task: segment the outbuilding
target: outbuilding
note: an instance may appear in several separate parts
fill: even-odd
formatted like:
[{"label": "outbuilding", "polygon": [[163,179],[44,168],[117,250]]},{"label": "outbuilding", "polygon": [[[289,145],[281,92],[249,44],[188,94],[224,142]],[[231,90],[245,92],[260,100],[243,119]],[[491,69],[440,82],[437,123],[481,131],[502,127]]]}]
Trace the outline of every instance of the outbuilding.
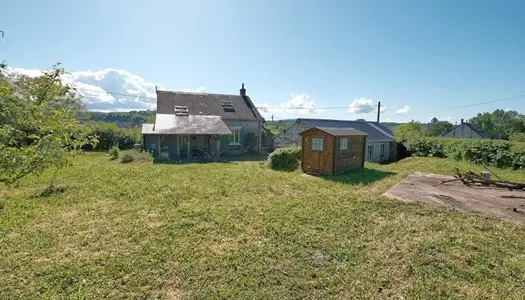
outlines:
[{"label": "outbuilding", "polygon": [[313,127],[300,133],[302,140],[301,165],[302,169],[305,173],[325,175],[338,174],[364,167],[365,155],[365,149],[367,134],[354,128],[326,127]]}]

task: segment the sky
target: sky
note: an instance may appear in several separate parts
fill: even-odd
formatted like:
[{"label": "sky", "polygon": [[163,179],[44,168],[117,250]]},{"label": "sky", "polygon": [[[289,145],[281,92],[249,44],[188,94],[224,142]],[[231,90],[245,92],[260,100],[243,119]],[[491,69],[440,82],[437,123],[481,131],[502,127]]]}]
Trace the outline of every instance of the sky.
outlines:
[{"label": "sky", "polygon": [[[525,110],[525,1],[467,0],[414,1],[257,0],[241,1],[229,0],[187,1],[159,0],[141,1],[113,0],[69,1],[4,0],[0,5],[0,59],[19,72],[35,75],[59,61],[70,74],[65,81],[76,86],[83,95],[88,109],[103,111],[120,111],[155,108],[155,85],[158,89],[228,94],[238,94],[242,82],[246,85],[247,93],[269,120],[273,114],[275,120],[302,117],[376,120],[377,102],[382,104],[381,120],[400,122],[414,120],[426,122],[433,117],[454,122],[472,117],[479,112],[501,109]],[[469,105],[500,100],[508,100],[473,106]]]}]

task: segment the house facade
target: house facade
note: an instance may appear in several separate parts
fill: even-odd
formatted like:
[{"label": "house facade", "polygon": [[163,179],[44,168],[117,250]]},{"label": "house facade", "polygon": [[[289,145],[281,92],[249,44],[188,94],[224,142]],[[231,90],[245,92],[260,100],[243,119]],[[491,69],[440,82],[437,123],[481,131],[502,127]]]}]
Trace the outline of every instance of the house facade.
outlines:
[{"label": "house facade", "polygon": [[443,133],[443,137],[452,138],[457,138],[478,139],[483,139],[491,137],[474,124],[465,122],[461,118],[461,123],[453,128],[452,130],[444,134]]},{"label": "house facade", "polygon": [[395,161],[397,158],[397,146],[393,138],[393,133],[386,127],[377,122],[359,121],[336,120],[322,119],[309,119],[299,118],[292,126],[286,129],[284,133],[274,138],[274,144],[276,148],[296,145],[300,147],[302,142],[299,134],[304,131],[310,128],[315,127],[353,128],[367,134],[368,135],[365,148],[365,160],[373,162],[384,162]]},{"label": "house facade", "polygon": [[[147,150],[170,159],[219,158],[221,154],[237,154],[244,153],[250,150],[261,151],[261,132],[264,119],[260,114],[249,97],[243,84],[238,95],[178,92],[157,90],[157,107],[155,124],[143,124],[142,130],[143,140],[143,147]],[[249,133],[253,133],[252,149],[247,149],[245,143]]]}]

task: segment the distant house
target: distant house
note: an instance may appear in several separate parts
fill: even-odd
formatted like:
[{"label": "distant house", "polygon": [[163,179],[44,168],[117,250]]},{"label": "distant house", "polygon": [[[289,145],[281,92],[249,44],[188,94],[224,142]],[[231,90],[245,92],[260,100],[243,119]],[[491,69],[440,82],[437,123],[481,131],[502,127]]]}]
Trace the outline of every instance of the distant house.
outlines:
[{"label": "distant house", "polygon": [[313,127],[300,133],[302,140],[301,163],[302,170],[306,173],[315,174],[338,174],[361,168],[363,168],[364,164],[365,149],[367,134],[353,128]]},{"label": "distant house", "polygon": [[474,124],[465,122],[461,118],[461,123],[448,132],[443,134],[442,137],[453,138],[466,138],[473,139],[471,138],[482,139],[491,138],[491,136],[482,130]]},{"label": "distant house", "polygon": [[254,150],[261,151],[261,133],[264,120],[249,97],[243,84],[239,95],[234,95],[165,91],[157,90],[157,107],[155,124],[143,124],[142,128],[143,142],[143,148],[165,157],[174,159],[183,158],[189,159],[199,157],[218,158],[221,153],[237,154],[246,152],[243,142],[246,135],[250,132],[256,135],[257,141]]},{"label": "distant house", "polygon": [[301,146],[301,140],[300,133],[310,128],[315,127],[353,128],[367,134],[365,161],[380,162],[395,161],[397,157],[397,147],[393,137],[393,133],[386,127],[377,122],[359,121],[336,120],[322,119],[308,119],[298,118],[295,123],[284,131],[284,133],[274,138],[275,147],[284,147],[292,145]]}]

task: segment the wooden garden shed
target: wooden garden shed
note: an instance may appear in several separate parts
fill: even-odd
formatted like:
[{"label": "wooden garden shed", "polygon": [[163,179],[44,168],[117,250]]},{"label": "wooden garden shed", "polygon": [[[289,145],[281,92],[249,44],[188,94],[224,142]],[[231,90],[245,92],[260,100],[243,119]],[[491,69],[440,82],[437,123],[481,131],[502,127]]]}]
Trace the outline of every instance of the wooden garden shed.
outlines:
[{"label": "wooden garden shed", "polygon": [[313,127],[300,133],[302,140],[301,167],[304,173],[329,175],[342,173],[356,169],[363,168],[365,159],[365,149],[367,134],[361,131],[351,128],[321,127]]}]

